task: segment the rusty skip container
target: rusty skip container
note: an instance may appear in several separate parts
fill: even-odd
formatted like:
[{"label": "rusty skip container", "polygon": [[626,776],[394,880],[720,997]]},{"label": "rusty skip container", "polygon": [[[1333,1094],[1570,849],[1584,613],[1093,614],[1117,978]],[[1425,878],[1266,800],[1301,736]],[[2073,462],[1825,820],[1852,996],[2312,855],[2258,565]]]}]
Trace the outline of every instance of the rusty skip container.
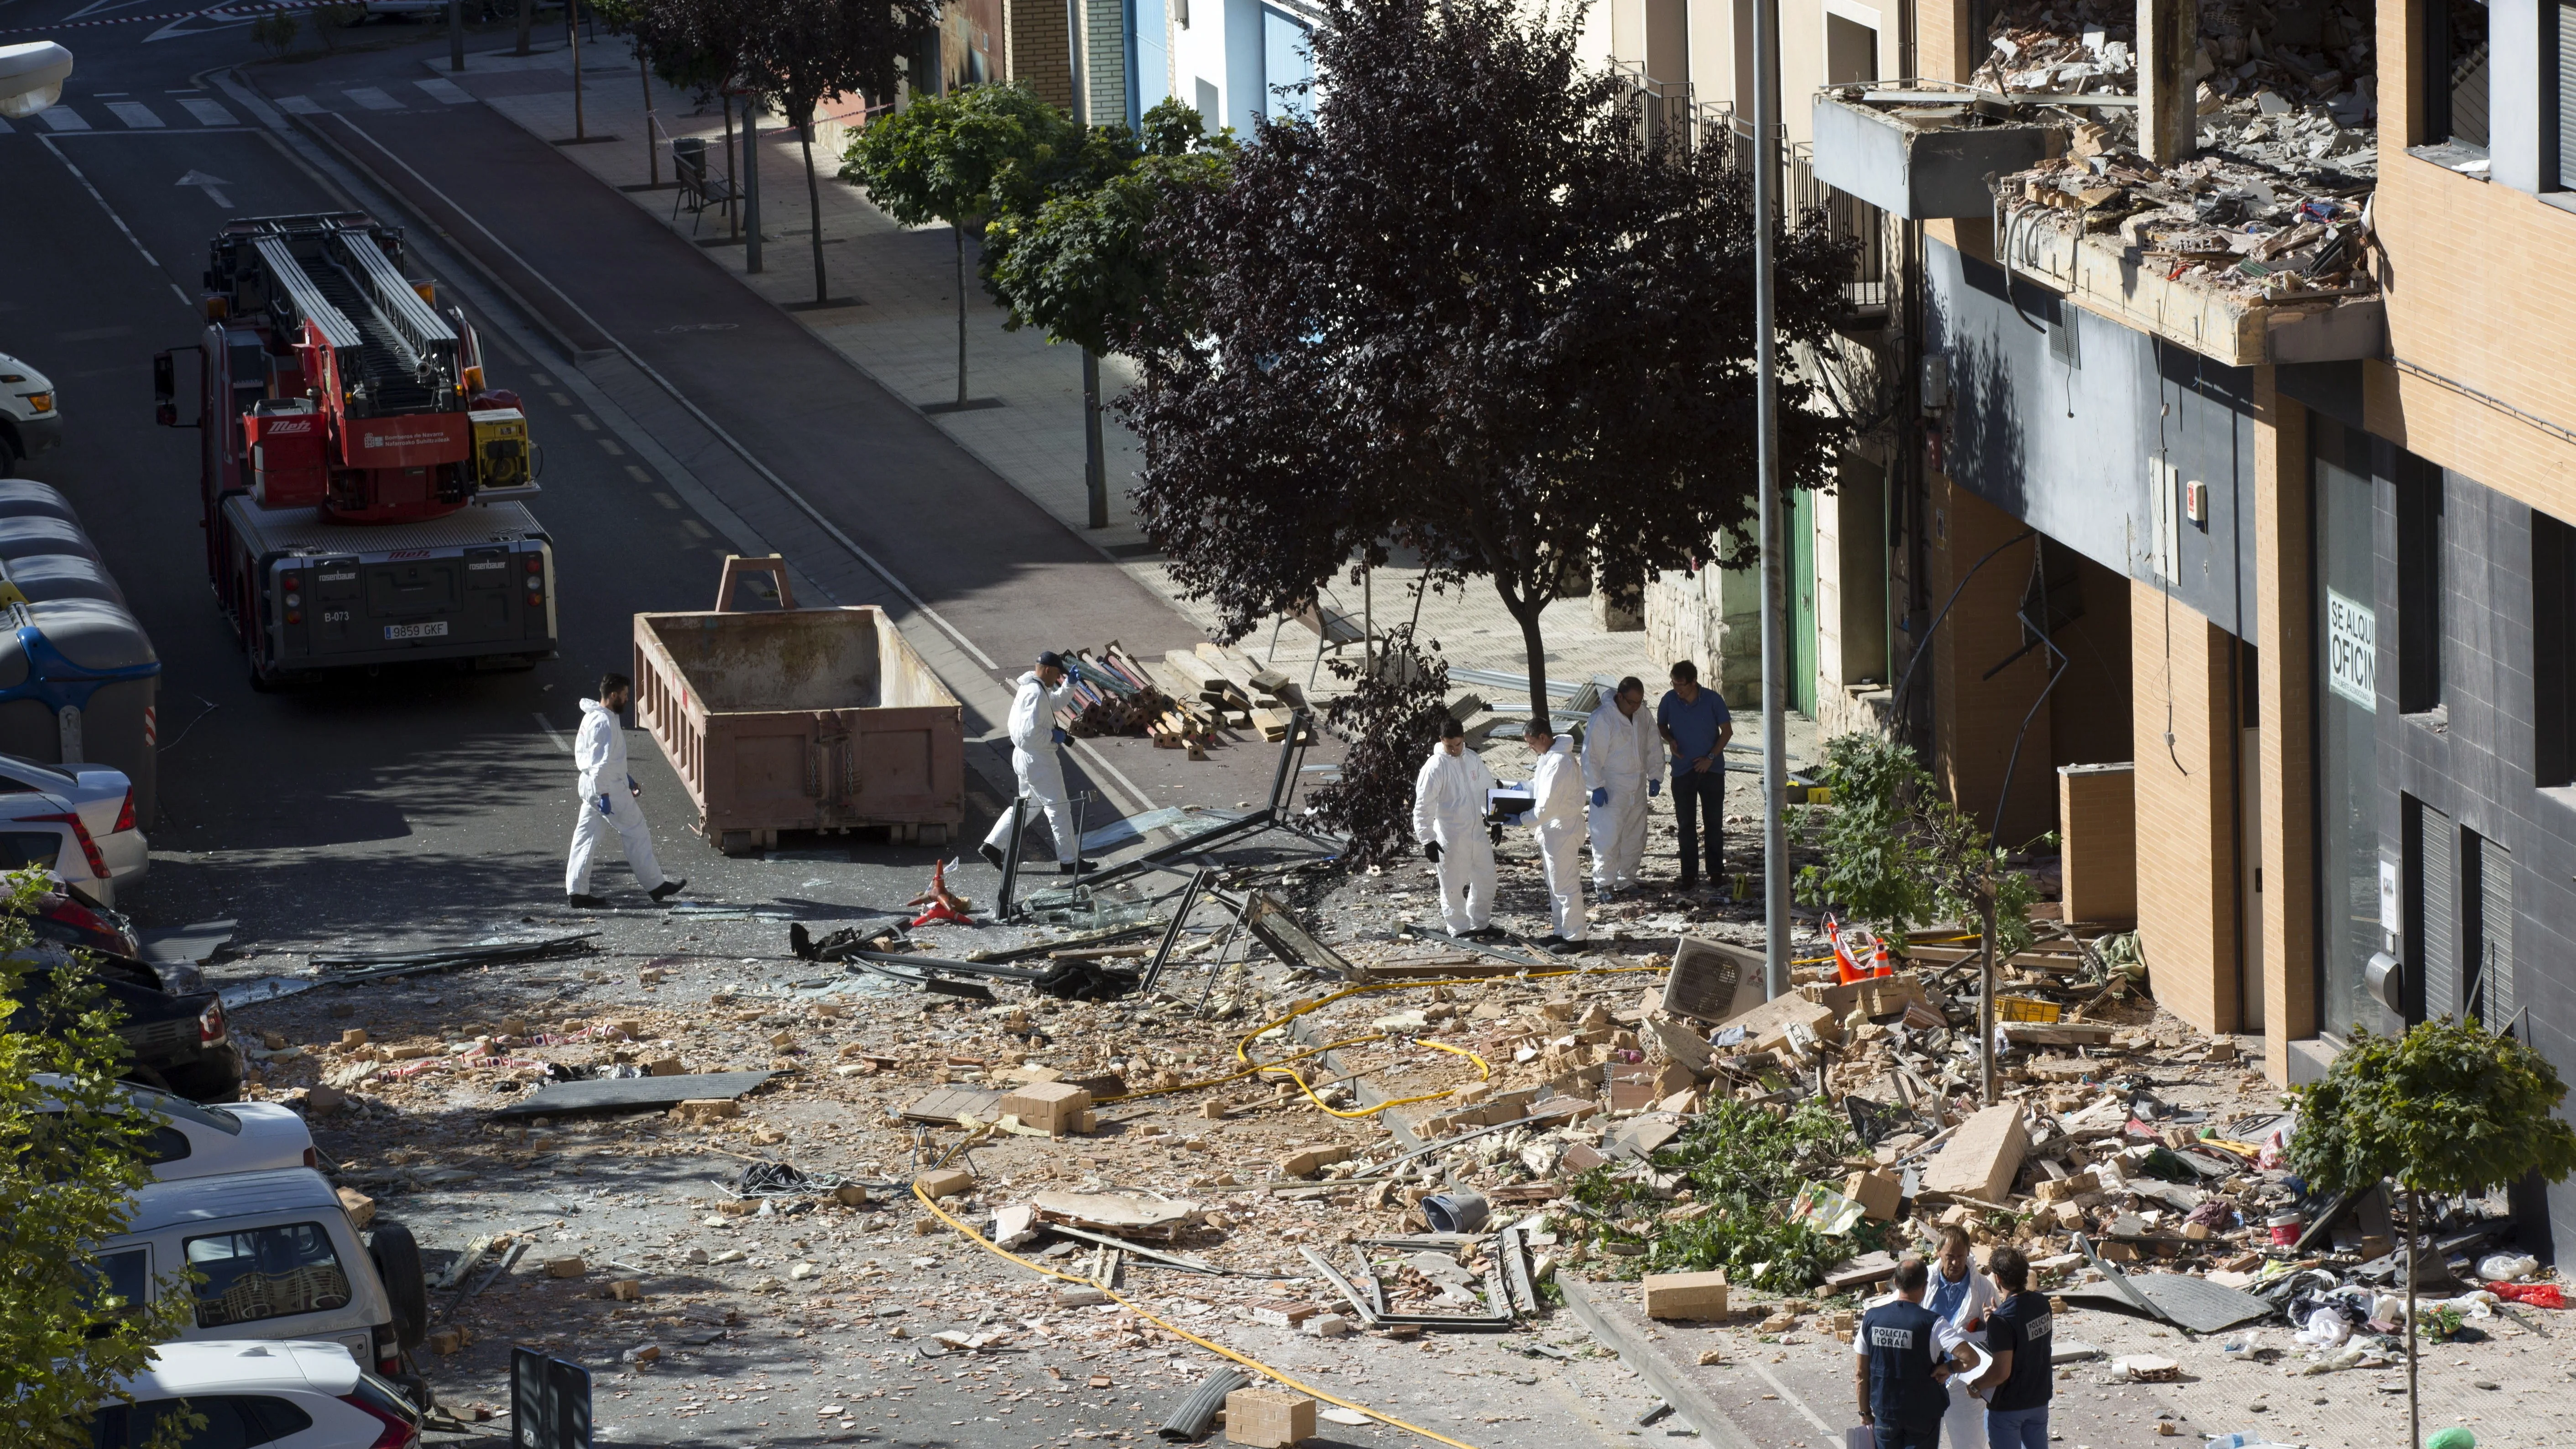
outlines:
[{"label": "rusty skip container", "polygon": [[633,623],[636,714],[683,780],[699,815],[695,828],[727,855],[773,847],[781,831],[836,831],[884,826],[895,841],[944,844],[964,818],[963,707],[919,658],[880,608],[852,607],[751,612],[638,613]]}]

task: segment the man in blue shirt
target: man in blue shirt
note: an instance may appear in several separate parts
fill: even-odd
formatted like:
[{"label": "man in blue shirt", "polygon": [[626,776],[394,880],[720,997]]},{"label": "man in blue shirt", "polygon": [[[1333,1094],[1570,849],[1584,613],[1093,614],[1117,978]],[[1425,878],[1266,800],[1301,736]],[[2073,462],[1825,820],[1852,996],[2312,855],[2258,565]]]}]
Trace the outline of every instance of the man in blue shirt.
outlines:
[{"label": "man in blue shirt", "polygon": [[1929,1276],[1925,1262],[1917,1256],[1900,1262],[1894,1279],[1895,1297],[1867,1311],[1854,1335],[1856,1388],[1861,1422],[1874,1427],[1877,1449],[1938,1449],[1942,1417],[1948,1405],[1949,1346],[1942,1338],[1943,1321],[1922,1303]]},{"label": "man in blue shirt", "polygon": [[1732,735],[1731,712],[1715,690],[1700,688],[1695,663],[1683,659],[1670,668],[1671,690],[1657,703],[1657,726],[1672,755],[1671,771],[1680,856],[1679,889],[1694,889],[1701,879],[1701,829],[1704,823],[1706,873],[1713,886],[1722,873],[1725,766],[1723,752]]},{"label": "man in blue shirt", "polygon": [[2053,1391],[2053,1319],[2048,1295],[2028,1291],[2029,1261],[2019,1249],[2001,1245],[1990,1255],[1989,1270],[2005,1297],[1987,1319],[1987,1348],[1997,1362],[1981,1391],[1987,1403],[1986,1427],[1990,1449],[2046,1449],[2049,1444],[2048,1414]]}]

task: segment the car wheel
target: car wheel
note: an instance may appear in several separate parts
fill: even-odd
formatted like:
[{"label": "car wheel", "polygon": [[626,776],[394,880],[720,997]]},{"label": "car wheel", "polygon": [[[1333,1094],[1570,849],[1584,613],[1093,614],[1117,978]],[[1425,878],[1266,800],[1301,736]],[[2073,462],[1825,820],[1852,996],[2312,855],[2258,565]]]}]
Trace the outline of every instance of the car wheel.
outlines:
[{"label": "car wheel", "polygon": [[238,1068],[217,1062],[201,1062],[187,1067],[176,1067],[160,1074],[174,1094],[199,1103],[222,1103],[240,1100],[242,1085]]},{"label": "car wheel", "polygon": [[14,439],[5,432],[0,432],[0,477],[15,477],[17,464],[23,460],[24,455],[17,447]]},{"label": "car wheel", "polygon": [[368,1247],[389,1296],[398,1343],[407,1350],[417,1347],[426,1340],[428,1312],[427,1292],[420,1250],[411,1231],[400,1223],[377,1224]]}]

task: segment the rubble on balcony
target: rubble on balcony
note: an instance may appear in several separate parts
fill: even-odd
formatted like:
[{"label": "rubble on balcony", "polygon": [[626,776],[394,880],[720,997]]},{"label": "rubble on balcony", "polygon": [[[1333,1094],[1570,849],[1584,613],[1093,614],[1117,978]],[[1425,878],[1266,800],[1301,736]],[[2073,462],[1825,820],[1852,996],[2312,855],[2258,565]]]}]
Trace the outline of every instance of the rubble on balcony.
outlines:
[{"label": "rubble on balcony", "polygon": [[2282,173],[2214,153],[2161,169],[2131,152],[2105,149],[2099,127],[2086,127],[2075,136],[2076,155],[1996,181],[1997,247],[2005,265],[2143,331],[2160,335],[2231,366],[2377,356],[2383,335],[2378,282],[2369,269],[2368,193],[2298,186]]}]

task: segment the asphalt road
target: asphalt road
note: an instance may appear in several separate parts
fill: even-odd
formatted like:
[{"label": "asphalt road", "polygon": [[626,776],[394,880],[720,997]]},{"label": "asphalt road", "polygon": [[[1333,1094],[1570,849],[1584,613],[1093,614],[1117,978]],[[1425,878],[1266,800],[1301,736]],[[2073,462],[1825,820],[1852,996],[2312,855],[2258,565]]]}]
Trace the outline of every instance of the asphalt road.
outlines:
[{"label": "asphalt road", "polygon": [[[635,611],[705,608],[724,554],[782,551],[823,601],[886,605],[967,706],[971,832],[1008,789],[1007,763],[992,741],[1021,659],[1050,644],[1120,638],[1143,650],[1186,645],[1197,636],[1184,620],[897,401],[614,194],[478,105],[436,105],[414,89],[425,28],[378,23],[336,34],[337,51],[268,67],[240,24],[161,17],[152,5],[0,0],[0,30],[43,29],[75,46],[80,65],[59,106],[0,135],[0,186],[33,225],[0,229],[0,347],[44,368],[60,385],[68,443],[21,468],[72,496],[162,655],[161,786],[152,877],[123,902],[148,924],[234,916],[245,939],[274,948],[559,906],[572,799],[567,741],[598,672],[625,666]],[[423,666],[255,694],[205,583],[192,432],[151,427],[150,355],[195,343],[195,299],[210,233],[227,216],[367,209],[410,227],[412,269],[462,306],[503,360],[492,381],[519,391],[545,456],[544,494],[531,504],[556,546],[562,657],[527,673],[474,675]],[[1136,741],[1089,744],[1068,762],[1094,823],[1145,802],[1228,805],[1266,790],[1275,752],[1255,744],[1194,766]],[[684,792],[647,736],[628,738],[665,867],[707,898],[774,898],[762,863],[721,859],[689,832]],[[427,180],[456,210],[423,219],[233,79],[242,64],[268,88],[326,93],[369,129],[334,142],[396,181]],[[934,851],[827,840],[850,864],[816,902],[898,903],[924,879]],[[556,344],[561,331],[511,296],[577,304],[609,337],[574,366]],[[887,568],[871,567],[782,493],[784,482]],[[372,79],[416,104],[378,112],[351,96]],[[458,248],[469,242],[509,268],[500,288]],[[599,889],[640,905],[622,865],[609,863]],[[962,883],[989,897],[991,876],[969,853]],[[674,332],[671,318],[732,325]]]}]

